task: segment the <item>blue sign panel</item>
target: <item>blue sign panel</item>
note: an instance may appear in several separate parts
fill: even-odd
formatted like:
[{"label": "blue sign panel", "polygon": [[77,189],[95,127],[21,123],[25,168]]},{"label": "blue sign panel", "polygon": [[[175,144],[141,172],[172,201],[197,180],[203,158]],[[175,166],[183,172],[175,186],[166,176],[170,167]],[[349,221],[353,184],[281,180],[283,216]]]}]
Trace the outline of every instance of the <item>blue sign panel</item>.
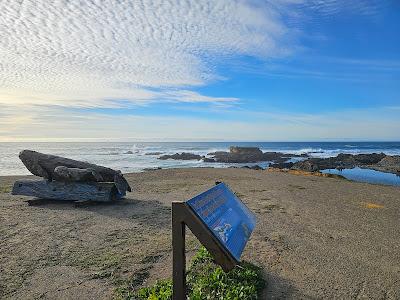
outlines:
[{"label": "blue sign panel", "polygon": [[224,183],[220,183],[209,190],[187,201],[187,203],[197,215],[238,262],[242,252],[255,226],[256,222],[255,216],[241,201]]}]

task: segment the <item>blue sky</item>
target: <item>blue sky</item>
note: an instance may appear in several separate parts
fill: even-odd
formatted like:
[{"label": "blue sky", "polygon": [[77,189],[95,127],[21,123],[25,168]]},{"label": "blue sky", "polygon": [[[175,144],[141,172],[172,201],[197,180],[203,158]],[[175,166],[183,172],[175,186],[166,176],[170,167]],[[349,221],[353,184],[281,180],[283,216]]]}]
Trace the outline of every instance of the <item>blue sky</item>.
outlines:
[{"label": "blue sky", "polygon": [[210,1],[182,2],[170,1],[123,1],[118,7],[98,1],[83,4],[77,1],[54,3],[26,1],[22,4],[0,3],[0,23],[5,38],[0,41],[0,67],[2,71],[0,81],[0,141],[27,140],[246,140],[269,141],[369,140],[400,140],[400,3],[396,1],[380,1],[368,0],[346,1],[333,0],[325,1],[280,0],[274,1]]}]

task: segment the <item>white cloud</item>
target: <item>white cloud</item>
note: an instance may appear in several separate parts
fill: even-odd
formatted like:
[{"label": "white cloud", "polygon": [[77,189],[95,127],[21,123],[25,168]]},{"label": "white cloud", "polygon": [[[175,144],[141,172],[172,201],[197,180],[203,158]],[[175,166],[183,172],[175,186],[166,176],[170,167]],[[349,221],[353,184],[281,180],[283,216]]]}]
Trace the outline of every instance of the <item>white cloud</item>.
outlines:
[{"label": "white cloud", "polygon": [[[236,139],[241,138],[263,140],[335,138],[379,136],[383,138],[398,137],[398,116],[376,119],[374,113],[363,112],[357,120],[339,114],[315,116],[296,114],[264,114],[261,121],[254,112],[252,121],[233,121],[213,120],[177,117],[155,117],[101,115],[67,111],[65,107],[89,107],[118,108],[133,105],[147,105],[156,101],[206,103],[225,108],[242,100],[235,97],[213,97],[200,94],[192,89],[222,79],[216,72],[218,64],[239,56],[249,56],[264,59],[288,54],[294,46],[285,46],[293,33],[284,24],[300,28],[305,16],[300,13],[303,7],[323,16],[349,11],[370,15],[380,9],[376,1],[357,1],[281,0],[271,1],[237,0],[216,1],[212,0],[181,1],[175,0],[95,0],[89,1],[69,0],[25,0],[21,1],[0,1],[0,140],[50,139],[113,138],[159,139],[166,136],[177,139]],[[390,61],[369,61],[367,65],[382,69],[391,68],[398,70],[398,64],[392,65]],[[324,74],[296,69],[288,75],[326,77]],[[364,66],[366,62],[353,60],[340,63]],[[243,120],[242,110],[235,120]]]},{"label": "white cloud", "polygon": [[177,88],[188,88],[205,84],[219,78],[213,69],[219,59],[240,55],[263,57],[276,56],[284,49],[280,41],[285,37],[286,29],[272,5],[256,5],[251,1],[214,1],[208,0],[184,1],[170,0],[80,1],[76,0],[68,1],[25,0],[21,1],[0,1],[0,103],[20,105],[32,104],[76,106],[115,106],[114,102],[106,101],[112,99],[122,99],[137,103],[159,100],[174,94],[174,100],[216,102],[226,102],[228,98],[207,97],[188,91],[176,92]]}]

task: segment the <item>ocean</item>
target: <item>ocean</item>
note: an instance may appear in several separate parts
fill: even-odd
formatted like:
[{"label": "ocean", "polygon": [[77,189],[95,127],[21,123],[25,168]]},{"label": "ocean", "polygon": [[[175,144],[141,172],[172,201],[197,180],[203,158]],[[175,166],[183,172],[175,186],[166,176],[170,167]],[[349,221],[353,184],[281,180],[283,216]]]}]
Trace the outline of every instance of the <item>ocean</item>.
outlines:
[{"label": "ocean", "polygon": [[[73,142],[58,143],[54,142],[26,143],[0,143],[0,175],[26,175],[30,173],[18,158],[18,153],[25,148],[45,153],[57,155],[102,165],[120,170],[124,173],[139,172],[146,168],[177,168],[200,167],[214,167],[225,168],[233,165],[222,163],[207,163],[200,161],[158,160],[159,155],[149,155],[149,153],[158,152],[165,154],[173,154],[179,152],[188,152],[203,155],[217,151],[228,151],[230,146],[237,146],[258,147],[264,151],[273,151],[296,154],[306,153],[314,157],[329,157],[344,153],[352,154],[381,152],[391,155],[400,155],[400,142],[142,142],[123,143],[117,142]],[[379,183],[396,184],[399,180],[391,178],[391,182],[377,182]],[[260,164],[264,167],[268,167],[268,161]],[[355,180],[364,181],[368,180],[356,178]]]}]

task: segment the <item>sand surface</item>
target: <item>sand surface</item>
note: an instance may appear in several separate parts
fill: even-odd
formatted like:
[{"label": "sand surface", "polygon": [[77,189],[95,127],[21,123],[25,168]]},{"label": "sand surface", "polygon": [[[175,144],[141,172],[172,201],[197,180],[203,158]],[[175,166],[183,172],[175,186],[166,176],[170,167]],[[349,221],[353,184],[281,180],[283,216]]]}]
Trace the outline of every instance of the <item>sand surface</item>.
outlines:
[{"label": "sand surface", "polygon": [[[262,297],[266,299],[280,298],[307,299],[327,298],[348,299],[400,299],[400,187],[394,187],[351,182],[346,180],[241,169],[174,169],[132,174],[126,176],[134,190],[126,199],[112,205],[98,204],[74,207],[73,203],[65,203],[42,201],[31,207],[24,201],[31,198],[9,195],[10,187],[17,177],[0,177],[0,299],[109,299],[113,297],[114,288],[127,279],[134,288],[153,283],[157,279],[171,277],[170,203],[175,200],[186,200],[213,186],[215,181],[225,181],[257,215],[258,223],[242,257],[263,268],[267,286]],[[191,254],[198,246],[194,236],[189,236],[187,249]]]}]

